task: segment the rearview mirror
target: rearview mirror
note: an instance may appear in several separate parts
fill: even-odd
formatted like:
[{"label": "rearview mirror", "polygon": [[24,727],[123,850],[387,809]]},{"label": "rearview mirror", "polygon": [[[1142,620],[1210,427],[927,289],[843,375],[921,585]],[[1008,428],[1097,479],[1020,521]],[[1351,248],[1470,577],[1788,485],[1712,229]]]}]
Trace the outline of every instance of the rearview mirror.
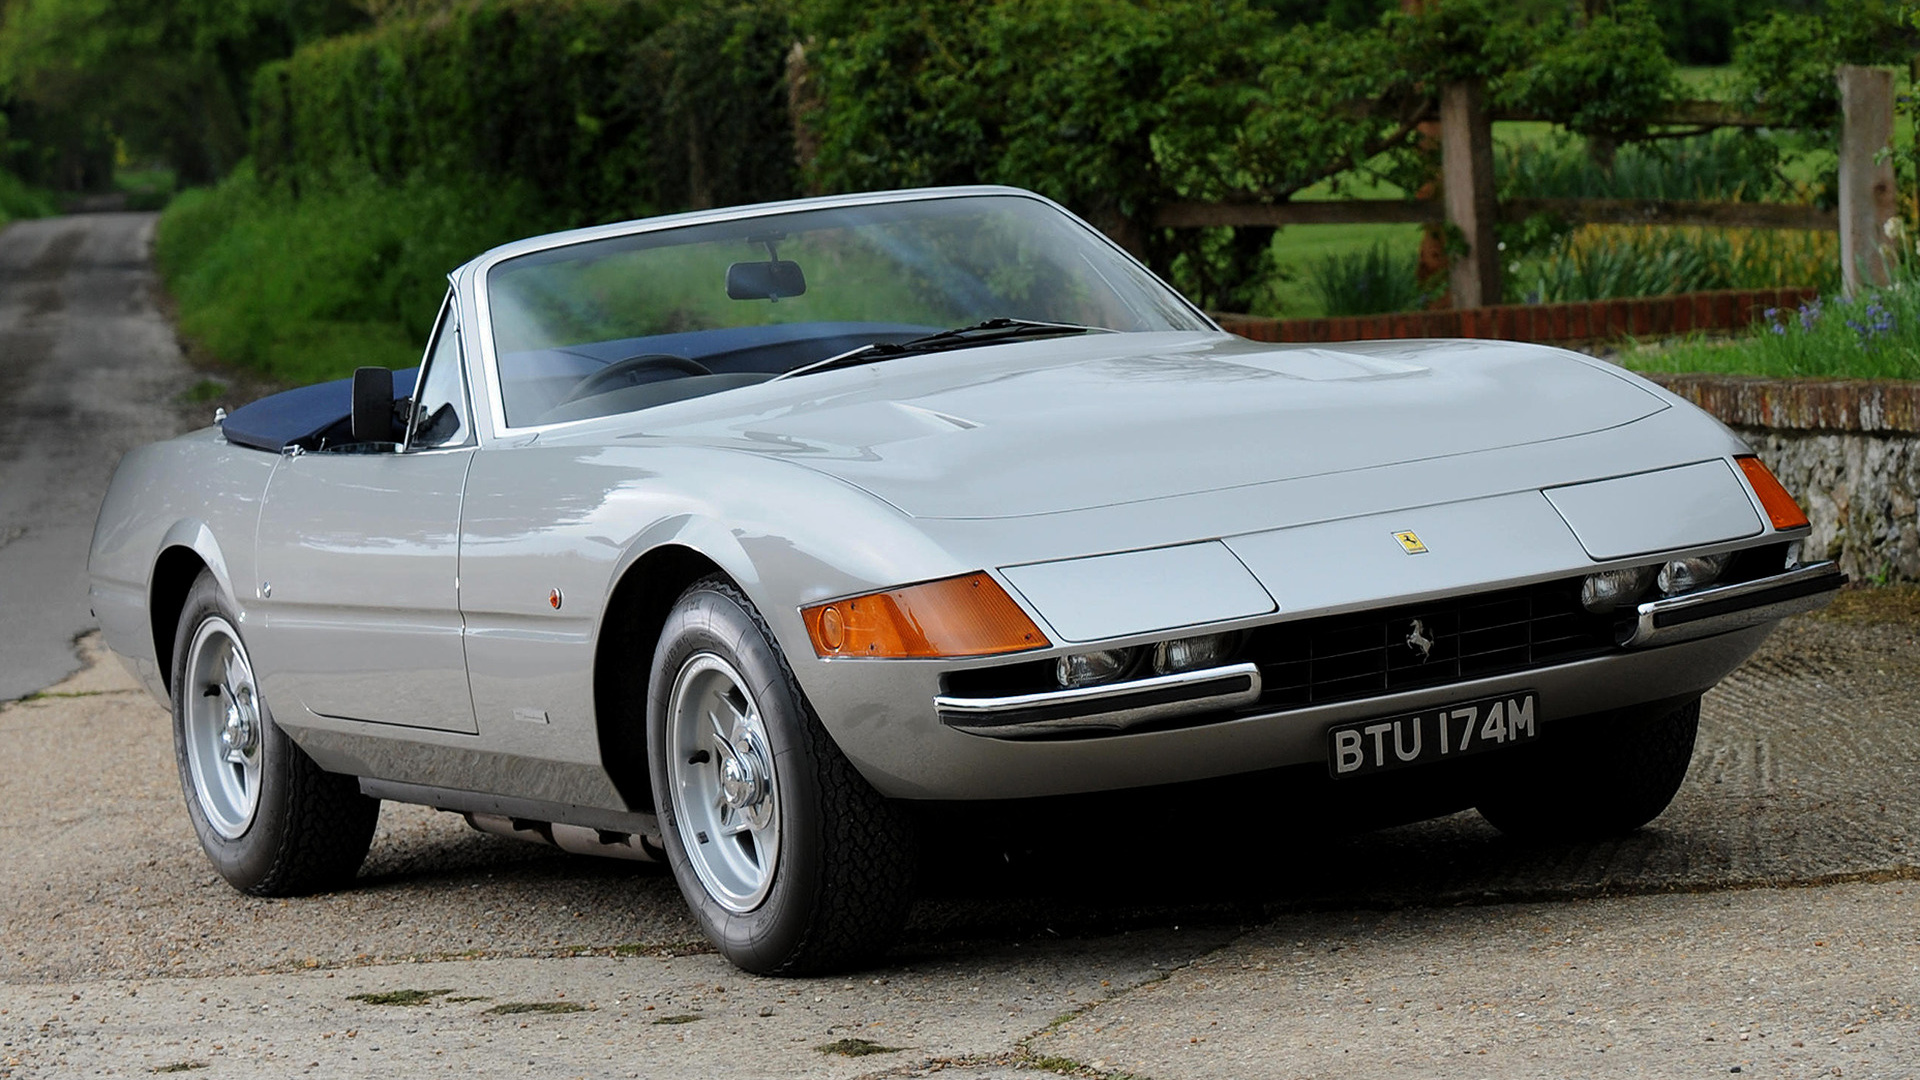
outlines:
[{"label": "rearview mirror", "polygon": [[393,371],[380,367],[359,367],[353,374],[350,420],[351,439],[357,443],[393,442],[393,414],[394,394]]},{"label": "rearview mirror", "polygon": [[733,263],[727,270],[727,291],[729,298],[737,300],[773,300],[804,295],[807,287],[801,267],[795,262],[782,260]]}]

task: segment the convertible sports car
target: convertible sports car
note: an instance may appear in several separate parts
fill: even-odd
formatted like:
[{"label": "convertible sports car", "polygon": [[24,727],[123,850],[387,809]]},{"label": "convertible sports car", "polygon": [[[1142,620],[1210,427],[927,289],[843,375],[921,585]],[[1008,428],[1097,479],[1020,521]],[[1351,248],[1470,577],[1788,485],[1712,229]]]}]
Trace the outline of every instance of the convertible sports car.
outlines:
[{"label": "convertible sports car", "polygon": [[1246,786],[1306,778],[1348,791],[1445,780],[1502,831],[1545,838],[1631,831],[1662,812],[1686,774],[1703,693],[1744,660],[1783,615],[1818,607],[1845,581],[1830,563],[1802,564],[1805,515],[1739,438],[1692,406],[1609,364],[1558,349],[1483,340],[1273,348],[1230,336],[1088,225],[1031,192],[981,187],[839,197],[678,215],[534,238],[489,251],[457,270],[419,373],[378,370],[256,401],[209,428],[129,453],[104,500],[91,553],[92,598],[108,644],[172,710],[179,770],[194,827],[215,867],[238,888],[268,896],[340,886],[357,871],[383,798],[462,812],[474,826],[583,852],[665,860],[714,945],[749,971],[810,972],[855,964],[885,948],[911,903],[918,804],[1027,799],[1240,777]]}]

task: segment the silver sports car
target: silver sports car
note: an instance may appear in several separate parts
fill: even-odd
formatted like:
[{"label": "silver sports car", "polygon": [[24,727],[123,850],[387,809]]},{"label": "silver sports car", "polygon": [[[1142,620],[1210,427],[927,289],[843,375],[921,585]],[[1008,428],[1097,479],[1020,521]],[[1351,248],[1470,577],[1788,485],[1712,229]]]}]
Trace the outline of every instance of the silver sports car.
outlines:
[{"label": "silver sports car", "polygon": [[982,187],[849,196],[678,215],[538,237],[491,250],[456,270],[419,372],[376,369],[248,404],[212,427],[129,453],[105,497],[91,551],[91,596],[107,642],[172,711],[180,775],[193,825],[212,863],[239,889],[268,896],[335,887],[353,878],[384,798],[462,812],[474,826],[582,852],[665,861],[713,944],[751,972],[806,972],[848,966],[884,950],[911,902],[920,806],[1162,787],[1229,776],[1240,789],[1299,784],[1378,792],[1444,779],[1502,831],[1553,838],[1630,831],[1659,815],[1685,777],[1702,694],[1745,659],[1783,615],[1815,608],[1845,581],[1832,565],[1800,560],[1805,515],[1739,438],[1693,407],[1616,367],[1569,351],[1485,340],[1268,347],[1231,336],[1086,223],[1031,192]]}]

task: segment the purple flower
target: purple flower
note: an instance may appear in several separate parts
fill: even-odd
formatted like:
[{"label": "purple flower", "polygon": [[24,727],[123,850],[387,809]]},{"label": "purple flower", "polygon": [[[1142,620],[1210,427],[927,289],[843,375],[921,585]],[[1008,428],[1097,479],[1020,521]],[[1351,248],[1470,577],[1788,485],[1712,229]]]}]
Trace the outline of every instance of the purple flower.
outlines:
[{"label": "purple flower", "polygon": [[1801,305],[1797,312],[1802,329],[1806,331],[1811,331],[1822,312],[1822,302],[1816,298]]},{"label": "purple flower", "polygon": [[1862,349],[1872,349],[1877,343],[1877,339],[1889,333],[1893,328],[1895,322],[1893,313],[1876,301],[1869,301],[1862,313],[1862,319],[1846,319],[1846,326],[1855,333]]}]

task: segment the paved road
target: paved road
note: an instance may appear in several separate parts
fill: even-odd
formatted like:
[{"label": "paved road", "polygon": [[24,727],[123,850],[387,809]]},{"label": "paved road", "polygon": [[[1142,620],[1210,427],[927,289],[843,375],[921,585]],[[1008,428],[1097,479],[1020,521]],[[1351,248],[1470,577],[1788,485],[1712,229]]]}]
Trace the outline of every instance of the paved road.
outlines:
[{"label": "paved road", "polygon": [[14,697],[82,668],[44,694],[0,708],[0,1078],[191,1071],[200,1076],[901,1076],[937,1071],[972,1080],[1009,1080],[1051,1068],[1155,1078],[1251,1077],[1846,1076],[1914,1080],[1920,1067],[1920,592],[1848,597],[1839,616],[1795,619],[1707,701],[1691,777],[1670,812],[1635,838],[1602,844],[1514,845],[1468,814],[1343,840],[1315,840],[1331,824],[1311,811],[1228,821],[1234,844],[1192,848],[1130,820],[1060,820],[1057,845],[955,870],[917,910],[905,940],[882,967],[844,979],[780,981],[745,978],[705,951],[669,879],[650,868],[572,857],[472,832],[456,819],[417,807],[387,807],[358,888],[335,895],[269,903],[235,895],[208,868],[185,821],[163,712],[88,640],[79,570],[99,488],[122,447],[181,425],[174,397],[194,380],[145,297],[139,256],[151,218],[103,215],[20,225],[0,235],[0,391],[11,406],[0,426],[0,579],[0,696]]},{"label": "paved road", "polygon": [[113,466],[126,449],[177,433],[183,421],[171,401],[194,381],[168,325],[152,304],[147,254],[155,219],[153,214],[96,214],[16,223],[0,233],[0,700],[16,698],[58,681],[79,667],[72,641],[94,625],[85,594],[84,565],[99,501]]}]

